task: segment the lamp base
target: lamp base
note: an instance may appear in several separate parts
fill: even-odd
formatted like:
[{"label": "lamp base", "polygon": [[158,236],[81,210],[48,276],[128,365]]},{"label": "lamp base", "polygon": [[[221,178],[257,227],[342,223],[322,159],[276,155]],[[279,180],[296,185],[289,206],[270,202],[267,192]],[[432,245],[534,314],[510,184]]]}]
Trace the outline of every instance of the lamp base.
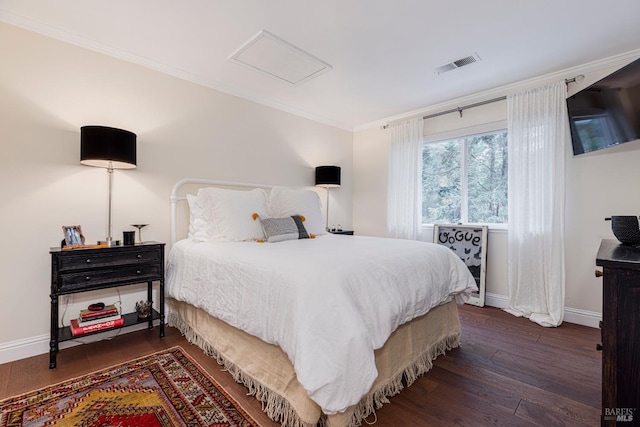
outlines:
[{"label": "lamp base", "polygon": [[102,241],[98,241],[98,245],[105,245],[108,247],[116,246],[120,246],[120,241],[118,240],[113,240],[113,238],[111,238],[107,237],[106,240]]}]

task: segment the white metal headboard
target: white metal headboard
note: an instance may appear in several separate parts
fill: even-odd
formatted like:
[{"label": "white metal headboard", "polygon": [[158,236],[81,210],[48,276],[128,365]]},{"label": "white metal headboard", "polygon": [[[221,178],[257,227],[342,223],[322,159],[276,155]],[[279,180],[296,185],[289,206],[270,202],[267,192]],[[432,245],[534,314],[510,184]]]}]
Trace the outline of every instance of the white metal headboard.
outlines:
[{"label": "white metal headboard", "polygon": [[275,187],[274,185],[257,184],[215,180],[191,178],[187,178],[179,181],[175,184],[171,192],[170,199],[171,210],[170,217],[170,248],[177,242],[177,232],[178,202],[187,200],[186,195],[180,195],[180,189],[185,186],[189,185],[212,186],[239,188],[250,189],[256,188],[271,189]]}]

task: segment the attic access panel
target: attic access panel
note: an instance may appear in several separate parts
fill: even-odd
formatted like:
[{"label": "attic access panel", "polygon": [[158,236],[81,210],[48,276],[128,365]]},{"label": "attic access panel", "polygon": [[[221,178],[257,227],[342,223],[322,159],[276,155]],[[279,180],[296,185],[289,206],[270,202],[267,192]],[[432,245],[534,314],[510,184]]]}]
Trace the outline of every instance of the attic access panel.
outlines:
[{"label": "attic access panel", "polygon": [[331,70],[332,66],[288,42],[263,29],[229,57],[230,61],[292,85],[297,85],[316,77]]}]

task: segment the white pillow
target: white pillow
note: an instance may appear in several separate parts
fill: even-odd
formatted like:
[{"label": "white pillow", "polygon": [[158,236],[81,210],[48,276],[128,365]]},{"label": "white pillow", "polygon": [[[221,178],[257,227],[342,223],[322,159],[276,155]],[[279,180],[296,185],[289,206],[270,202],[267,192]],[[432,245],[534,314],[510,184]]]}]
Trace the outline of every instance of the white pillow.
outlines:
[{"label": "white pillow", "polygon": [[212,235],[210,228],[211,219],[203,208],[197,196],[191,194],[187,194],[187,201],[189,206],[190,218],[188,236],[192,240],[200,242],[208,241],[211,239]]},{"label": "white pillow", "polygon": [[[264,235],[260,222],[254,218],[254,214],[263,217],[267,217],[267,197],[265,191],[261,189],[255,189],[248,191],[223,189],[210,187],[198,190],[196,209],[200,208],[201,214],[204,219],[206,231],[200,233],[199,238],[205,237],[208,231],[210,235],[208,240],[221,241],[245,241],[263,239]],[[198,222],[198,218],[194,218],[194,233],[202,224]]]},{"label": "white pillow", "polygon": [[325,234],[326,231],[321,209],[321,202],[317,193],[311,190],[297,190],[281,187],[275,187],[271,190],[269,199],[272,216],[277,217],[283,217],[297,215],[305,216],[304,226],[308,232],[317,235]]}]

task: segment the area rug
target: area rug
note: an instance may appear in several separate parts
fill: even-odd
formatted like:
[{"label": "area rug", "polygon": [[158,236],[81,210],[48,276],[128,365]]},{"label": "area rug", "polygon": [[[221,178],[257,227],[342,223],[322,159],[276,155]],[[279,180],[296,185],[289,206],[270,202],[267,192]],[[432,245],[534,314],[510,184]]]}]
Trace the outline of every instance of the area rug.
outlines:
[{"label": "area rug", "polygon": [[258,423],[250,417],[229,394],[178,346],[88,375],[35,391],[0,401],[0,427],[66,426],[99,427],[115,426],[130,427],[206,426],[215,427],[237,426],[242,427],[259,427]]}]

